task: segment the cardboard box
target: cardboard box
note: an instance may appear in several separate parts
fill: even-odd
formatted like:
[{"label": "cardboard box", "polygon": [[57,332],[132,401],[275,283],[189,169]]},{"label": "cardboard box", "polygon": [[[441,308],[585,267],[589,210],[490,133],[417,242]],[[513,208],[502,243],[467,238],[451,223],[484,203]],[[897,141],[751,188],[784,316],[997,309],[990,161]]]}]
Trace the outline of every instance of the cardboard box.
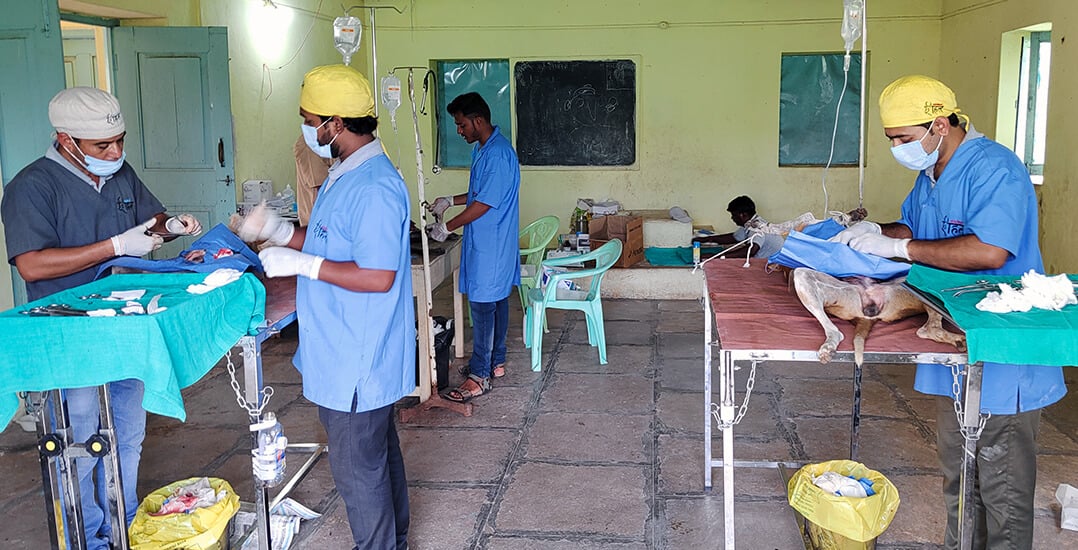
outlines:
[{"label": "cardboard box", "polygon": [[596,250],[608,241],[616,238],[621,240],[623,245],[622,254],[613,267],[628,267],[636,264],[644,259],[643,229],[643,220],[640,216],[618,215],[593,218],[589,223],[589,233],[592,250]]}]

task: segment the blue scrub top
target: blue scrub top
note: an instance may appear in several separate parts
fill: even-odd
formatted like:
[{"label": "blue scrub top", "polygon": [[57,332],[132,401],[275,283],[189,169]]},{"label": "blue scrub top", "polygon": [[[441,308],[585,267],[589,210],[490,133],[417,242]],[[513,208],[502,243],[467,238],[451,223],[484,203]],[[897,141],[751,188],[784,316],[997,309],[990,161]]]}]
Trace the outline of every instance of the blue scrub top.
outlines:
[{"label": "blue scrub top", "polygon": [[[971,131],[949,161],[939,180],[934,185],[927,171],[920,173],[912,190],[902,205],[902,218],[898,221],[911,228],[914,239],[931,240],[975,234],[981,241],[1007,250],[1011,255],[1000,269],[971,272],[977,273],[1020,276],[1031,269],[1041,274],[1044,270],[1038,241],[1038,208],[1035,193],[1026,168],[1014,153],[998,143]],[[1026,365],[1008,365],[984,362],[981,411],[996,414],[1012,414],[1043,408],[1061,399],[1066,391],[1061,367]],[[950,367],[944,365],[918,364],[914,389],[927,394],[951,396],[953,379]]]},{"label": "blue scrub top", "polygon": [[519,231],[519,198],[520,174],[518,158],[511,145],[496,126],[485,144],[481,146],[477,143],[473,148],[467,201],[468,205],[478,201],[491,207],[486,213],[465,226],[459,282],[461,288],[471,302],[497,302],[507,297],[520,282]]},{"label": "blue scrub top", "polygon": [[319,405],[337,411],[350,412],[354,395],[358,396],[355,412],[369,411],[391,404],[415,389],[416,322],[412,301],[409,198],[404,181],[375,140],[335,167],[336,179],[321,187],[313,209],[302,250],[335,261],[351,261],[361,268],[395,271],[394,282],[388,292],[355,292],[321,281],[314,281],[301,277],[297,280],[297,311],[300,334],[294,364],[302,375],[304,397]]}]

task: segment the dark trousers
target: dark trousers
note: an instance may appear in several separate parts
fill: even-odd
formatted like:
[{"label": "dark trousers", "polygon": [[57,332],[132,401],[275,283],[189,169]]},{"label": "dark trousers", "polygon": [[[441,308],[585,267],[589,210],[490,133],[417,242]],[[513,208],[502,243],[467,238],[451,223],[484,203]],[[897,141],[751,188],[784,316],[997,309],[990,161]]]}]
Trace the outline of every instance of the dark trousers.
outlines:
[{"label": "dark trousers", "polygon": [[[1028,550],[1032,548],[1034,491],[1036,486],[1036,438],[1039,426],[1040,410],[1010,415],[999,415],[989,418],[976,446],[976,470],[973,507],[974,519],[973,550]],[[945,548],[952,549],[958,548],[958,506],[964,442],[954,410],[953,399],[939,396],[937,403],[938,453],[944,477],[944,496],[948,511],[948,518]]]},{"label": "dark trousers", "polygon": [[469,370],[471,374],[481,378],[490,378],[492,374],[492,367],[505,363],[507,354],[506,341],[508,326],[509,310],[508,305],[509,301],[507,297],[495,302],[477,302],[469,301],[473,325],[473,351],[469,364]]},{"label": "dark trousers", "polygon": [[345,503],[349,522],[356,548],[363,550],[407,550],[407,536],[409,524],[409,506],[405,470],[393,416],[393,405],[369,411],[348,413],[319,407],[319,417],[328,435],[330,466],[337,490]]}]

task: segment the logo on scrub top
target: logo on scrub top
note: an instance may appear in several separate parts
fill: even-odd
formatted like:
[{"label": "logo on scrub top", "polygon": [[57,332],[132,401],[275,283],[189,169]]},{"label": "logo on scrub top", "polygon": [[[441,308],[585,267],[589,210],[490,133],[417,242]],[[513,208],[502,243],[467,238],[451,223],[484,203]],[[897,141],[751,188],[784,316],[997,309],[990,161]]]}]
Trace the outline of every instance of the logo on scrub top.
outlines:
[{"label": "logo on scrub top", "polygon": [[945,219],[940,222],[940,229],[943,235],[950,237],[959,236],[965,234],[964,227],[964,222],[957,220]]},{"label": "logo on scrub top", "polygon": [[311,225],[308,229],[308,234],[310,234],[313,227],[313,235],[318,239],[322,241],[326,241],[328,237],[328,229],[326,225],[319,220],[319,221]]},{"label": "logo on scrub top", "polygon": [[133,207],[134,200],[130,198],[118,197],[116,203],[117,203],[117,207],[120,212],[126,212],[130,211]]}]

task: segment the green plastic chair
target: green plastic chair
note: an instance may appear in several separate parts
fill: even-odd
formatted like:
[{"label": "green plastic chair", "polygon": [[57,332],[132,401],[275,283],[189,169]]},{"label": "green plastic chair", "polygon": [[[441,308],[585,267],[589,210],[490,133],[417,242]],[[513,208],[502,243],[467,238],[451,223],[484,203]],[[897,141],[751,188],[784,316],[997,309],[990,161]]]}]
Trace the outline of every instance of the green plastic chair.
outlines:
[{"label": "green plastic chair", "polygon": [[526,310],[528,303],[528,294],[531,289],[538,287],[541,276],[541,263],[548,245],[555,237],[560,226],[560,219],[556,216],[551,215],[542,217],[532,222],[520,231],[519,236],[521,246],[519,253],[522,258],[521,263],[521,280],[518,291],[522,306],[522,310]]},{"label": "green plastic chair", "polygon": [[[552,274],[545,288],[534,288],[530,290],[525,322],[525,345],[531,349],[532,371],[541,371],[541,362],[543,327],[547,309],[565,309],[584,311],[587,323],[589,345],[598,348],[600,364],[607,364],[604,320],[600,295],[601,282],[606,272],[620,257],[622,250],[622,241],[614,239],[588,254],[545,260],[541,265],[547,267],[557,267],[580,263],[595,262],[594,267]],[[590,285],[587,291],[580,291],[580,296],[567,296],[559,298],[556,290],[563,281],[581,279],[591,277]]]}]

